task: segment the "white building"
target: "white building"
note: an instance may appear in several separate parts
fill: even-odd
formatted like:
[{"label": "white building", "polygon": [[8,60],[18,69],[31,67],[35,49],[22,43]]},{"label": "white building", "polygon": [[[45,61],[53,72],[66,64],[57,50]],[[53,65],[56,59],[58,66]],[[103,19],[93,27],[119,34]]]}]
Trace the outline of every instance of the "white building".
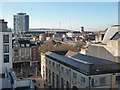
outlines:
[{"label": "white building", "polygon": [[[10,87],[9,84],[10,82],[8,78],[7,79],[7,75],[6,71],[11,69],[12,67],[12,56],[11,58],[12,54],[12,51],[11,53],[12,47],[12,42],[11,37],[12,39],[12,33],[11,32],[7,32],[7,22],[4,22],[4,20],[0,20],[0,39],[1,37],[0,46],[1,50],[0,51],[0,57],[1,55],[0,59],[1,57],[0,64],[1,68],[0,69],[0,79],[1,77],[0,83],[3,83],[1,84],[0,84],[0,88],[9,87]],[[8,82],[8,84],[5,83]]]},{"label": "white building", "polygon": [[48,85],[54,88],[73,88],[77,90],[79,89],[77,88],[85,88],[90,90],[92,88],[109,88],[107,89],[116,88],[120,89],[120,64],[115,62],[109,61],[103,59],[97,58],[90,56],[85,55],[78,53],[71,53],[69,52],[63,55],[63,52],[62,54],[59,52],[48,52],[46,53],[41,55],[41,69],[42,79],[43,77],[46,81],[47,85]]},{"label": "white building", "polygon": [[116,26],[111,26],[113,27],[108,28],[101,42],[102,43],[95,44],[91,44],[87,46],[87,48],[82,49],[80,53],[87,55],[93,56],[95,57],[104,59],[116,62],[119,62],[120,64],[120,30],[119,32],[120,25],[114,25]]},{"label": "white building", "polygon": [[34,86],[32,80],[18,80],[16,77],[15,73],[12,69],[12,32],[7,31],[7,22],[5,22],[2,18],[0,21],[0,39],[1,37],[0,46],[0,50],[1,48],[0,53],[0,59],[1,57],[0,62],[0,89],[9,88],[22,88],[20,87],[25,88],[34,88]]}]

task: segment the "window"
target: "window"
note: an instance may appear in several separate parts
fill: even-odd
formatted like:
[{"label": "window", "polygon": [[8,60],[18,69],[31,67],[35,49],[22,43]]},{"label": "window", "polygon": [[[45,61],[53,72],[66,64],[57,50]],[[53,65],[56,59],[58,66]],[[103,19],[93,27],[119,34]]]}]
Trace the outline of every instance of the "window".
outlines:
[{"label": "window", "polygon": [[77,78],[77,74],[73,72],[73,78],[76,79]]},{"label": "window", "polygon": [[49,59],[49,65],[51,65],[51,61]]},{"label": "window", "polygon": [[[31,45],[27,44],[25,45],[28,47]],[[35,49],[34,48],[34,50],[35,50]]]},{"label": "window", "polygon": [[55,65],[53,61],[52,64],[53,68]]},{"label": "window", "polygon": [[3,43],[9,43],[9,35],[3,35]]},{"label": "window", "polygon": [[54,88],[55,82],[54,77],[54,73],[53,71],[52,80],[52,85]]},{"label": "window", "polygon": [[120,83],[120,76],[116,76],[116,83]]},{"label": "window", "polygon": [[56,80],[56,87],[59,88],[59,78],[57,73]]},{"label": "window", "polygon": [[26,48],[26,55],[29,56],[30,54],[30,48]]},{"label": "window", "polygon": [[66,69],[66,74],[69,75],[69,69]]},{"label": "window", "polygon": [[64,69],[61,65],[61,70],[63,73]]},{"label": "window", "polygon": [[100,85],[104,85],[106,82],[106,78],[104,77],[100,77],[100,82],[99,80]]},{"label": "window", "polygon": [[67,90],[70,90],[68,89],[69,87],[69,82],[67,80],[66,85]]},{"label": "window", "polygon": [[25,48],[21,48],[21,56],[25,56]]},{"label": "window", "polygon": [[65,79],[61,78],[61,88],[64,88],[64,80]]},{"label": "window", "polygon": [[21,47],[24,47],[24,44],[21,44]]},{"label": "window", "polygon": [[9,55],[4,55],[4,63],[9,63]]},{"label": "window", "polygon": [[0,73],[0,78],[5,78],[5,73]]},{"label": "window", "polygon": [[56,67],[58,71],[59,69],[59,64],[56,64]]},{"label": "window", "polygon": [[85,83],[85,79],[82,75],[81,77],[81,82],[84,83]]},{"label": "window", "polygon": [[4,45],[3,48],[3,53],[9,53],[9,45]]}]

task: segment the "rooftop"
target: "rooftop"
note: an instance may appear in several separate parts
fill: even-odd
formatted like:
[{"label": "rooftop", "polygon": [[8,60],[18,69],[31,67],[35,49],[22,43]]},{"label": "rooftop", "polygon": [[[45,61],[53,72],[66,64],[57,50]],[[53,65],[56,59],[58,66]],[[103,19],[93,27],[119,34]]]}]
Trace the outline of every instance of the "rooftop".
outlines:
[{"label": "rooftop", "polygon": [[78,53],[72,56],[66,56],[60,55],[54,52],[49,52],[45,54],[47,55],[46,56],[49,58],[53,59],[53,60],[65,65],[82,73],[88,75],[104,74],[109,73],[115,73],[120,72],[120,64],[118,63],[107,60],[101,59],[94,57],[86,55],[85,55]]}]

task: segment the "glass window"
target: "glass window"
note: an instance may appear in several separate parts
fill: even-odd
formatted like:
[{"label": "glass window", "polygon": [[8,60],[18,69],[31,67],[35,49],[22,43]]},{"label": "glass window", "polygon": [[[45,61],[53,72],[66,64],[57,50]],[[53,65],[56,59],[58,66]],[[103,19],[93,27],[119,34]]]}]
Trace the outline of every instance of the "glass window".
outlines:
[{"label": "glass window", "polygon": [[73,72],[73,78],[76,79],[77,78],[77,74]]},{"label": "glass window", "polygon": [[3,43],[9,43],[9,35],[3,35]]},{"label": "glass window", "polygon": [[104,85],[106,82],[106,78],[104,77],[100,77],[100,82],[99,80],[100,85]]},{"label": "glass window", "polygon": [[59,64],[56,64],[56,69],[59,70]]},{"label": "glass window", "polygon": [[63,66],[61,66],[61,70],[63,73],[64,69]]},{"label": "glass window", "polygon": [[116,83],[120,83],[120,76],[116,76]]},{"label": "glass window", "polygon": [[53,61],[52,64],[53,68],[55,65]]},{"label": "glass window", "polygon": [[30,48],[26,48],[26,55],[30,55]]},{"label": "glass window", "polygon": [[9,55],[4,55],[4,63],[9,63]]},{"label": "glass window", "polygon": [[24,44],[21,44],[21,47],[24,47]]},{"label": "glass window", "polygon": [[51,65],[51,61],[49,59],[49,65]]},{"label": "glass window", "polygon": [[0,73],[0,78],[5,78],[5,73]]},{"label": "glass window", "polygon": [[25,45],[28,47],[31,45],[27,44]]},{"label": "glass window", "polygon": [[3,45],[3,53],[9,53],[9,45]]},{"label": "glass window", "polygon": [[84,83],[85,83],[85,79],[82,75],[81,77],[81,82]]},{"label": "glass window", "polygon": [[61,78],[61,88],[64,88],[64,80],[65,79]]},{"label": "glass window", "polygon": [[69,69],[66,69],[66,74],[69,75]]}]

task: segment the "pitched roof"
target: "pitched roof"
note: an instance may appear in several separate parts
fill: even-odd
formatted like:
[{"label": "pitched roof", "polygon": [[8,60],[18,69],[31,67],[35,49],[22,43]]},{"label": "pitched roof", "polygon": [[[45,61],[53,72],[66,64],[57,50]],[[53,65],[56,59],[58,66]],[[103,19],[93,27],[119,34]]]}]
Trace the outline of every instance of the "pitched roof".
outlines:
[{"label": "pitched roof", "polygon": [[47,54],[46,52],[46,57],[50,58],[55,61],[65,65],[82,73],[88,75],[100,74],[111,73],[120,72],[120,64],[115,62],[110,61],[102,59],[100,59],[95,57],[79,54],[81,53],[76,54],[71,57],[71,56],[68,57],[56,54],[57,53],[52,53],[48,52]]},{"label": "pitched roof", "polygon": [[106,32],[106,33],[103,39],[102,43],[106,44],[106,42],[110,40],[117,32],[120,32],[120,25],[115,25],[109,28],[108,29]]}]

